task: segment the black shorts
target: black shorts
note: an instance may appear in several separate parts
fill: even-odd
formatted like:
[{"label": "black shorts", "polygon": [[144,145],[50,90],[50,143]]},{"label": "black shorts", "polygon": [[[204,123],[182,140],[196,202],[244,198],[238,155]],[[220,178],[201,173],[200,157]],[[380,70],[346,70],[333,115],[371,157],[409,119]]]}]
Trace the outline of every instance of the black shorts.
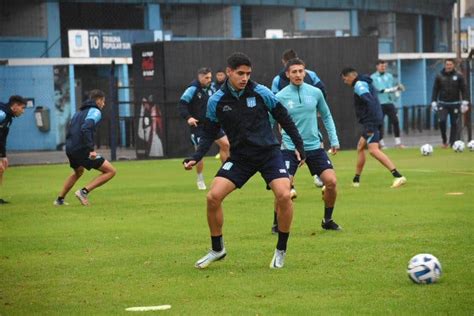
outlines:
[{"label": "black shorts", "polygon": [[375,143],[379,143],[380,141],[380,129],[376,129],[373,133],[373,134],[369,136],[367,132],[368,131],[364,131],[361,136],[366,140],[367,144]]},{"label": "black shorts", "polygon": [[[203,133],[203,132],[202,128],[193,128],[191,131],[190,138],[191,142],[193,145],[193,146],[197,148],[200,139]],[[221,138],[226,135],[225,134],[224,132],[221,128],[216,136],[215,140],[217,140]]]},{"label": "black shorts", "polygon": [[[320,148],[320,149],[305,151],[306,154],[306,158],[305,162],[309,169],[312,176],[316,175],[319,176],[327,169],[333,169],[332,164],[324,149]],[[291,150],[282,150],[284,161],[289,174],[293,176],[296,174],[298,167],[299,162],[298,161],[295,152]]]},{"label": "black shorts", "polygon": [[218,171],[215,177],[222,177],[227,179],[234,183],[237,188],[240,188],[258,171],[267,184],[267,185],[277,178],[289,178],[288,173],[284,163],[281,152],[277,147],[270,152],[265,159],[252,161],[247,159],[240,159],[237,157],[229,157]]},{"label": "black shorts", "polygon": [[93,169],[98,169],[102,166],[105,161],[106,160],[102,157],[98,155],[95,159],[90,159],[89,157],[89,153],[75,153],[73,154],[67,153],[67,158],[68,156],[70,166],[72,169],[76,169],[80,167],[84,167],[88,170]]}]

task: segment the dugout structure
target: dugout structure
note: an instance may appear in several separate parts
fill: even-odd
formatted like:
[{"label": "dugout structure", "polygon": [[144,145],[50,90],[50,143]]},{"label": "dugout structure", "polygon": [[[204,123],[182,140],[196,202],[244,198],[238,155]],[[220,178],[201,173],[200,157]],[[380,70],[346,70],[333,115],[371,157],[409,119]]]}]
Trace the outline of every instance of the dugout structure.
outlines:
[{"label": "dugout structure", "polygon": [[[306,63],[308,69],[314,70],[326,85],[329,105],[335,122],[342,149],[355,149],[359,137],[360,127],[356,120],[353,102],[353,90],[341,82],[340,71],[347,66],[355,67],[360,73],[372,74],[378,55],[377,37],[337,37],[332,38],[261,39],[184,41],[146,43],[133,45],[133,72],[135,111],[136,121],[143,119],[139,113],[144,113],[142,101],[151,98],[155,107],[155,112],[160,113],[159,128],[155,128],[160,139],[166,157],[181,157],[189,155],[193,151],[186,122],[179,116],[177,105],[181,95],[189,84],[196,76],[197,68],[208,66],[215,70],[225,68],[227,56],[237,51],[247,54],[252,60],[252,80],[270,87],[273,79],[282,69],[281,56],[284,50],[293,48]],[[137,148],[145,156],[153,145],[142,137],[145,133],[138,127],[137,138],[142,140]],[[151,134],[147,139],[153,139]]]}]

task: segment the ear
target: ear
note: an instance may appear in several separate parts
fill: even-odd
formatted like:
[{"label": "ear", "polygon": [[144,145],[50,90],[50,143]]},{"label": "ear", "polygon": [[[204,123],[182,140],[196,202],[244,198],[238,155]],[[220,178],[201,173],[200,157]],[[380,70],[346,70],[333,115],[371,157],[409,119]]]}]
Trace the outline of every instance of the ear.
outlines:
[{"label": "ear", "polygon": [[230,67],[226,67],[226,75],[229,76],[232,70]]}]

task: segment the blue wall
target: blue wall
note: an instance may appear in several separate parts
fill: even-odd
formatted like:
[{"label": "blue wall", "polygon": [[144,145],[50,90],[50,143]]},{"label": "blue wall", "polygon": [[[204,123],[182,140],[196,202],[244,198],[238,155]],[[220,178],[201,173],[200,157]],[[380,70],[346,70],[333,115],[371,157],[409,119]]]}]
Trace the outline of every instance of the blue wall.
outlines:
[{"label": "blue wall", "polygon": [[0,37],[0,58],[38,58],[46,51],[47,47],[47,39],[38,37],[27,38],[21,37]]},{"label": "blue wall", "polygon": [[10,131],[7,142],[7,150],[55,150],[57,143],[56,137],[57,132],[55,128],[57,126],[56,115],[56,110],[54,106],[54,89],[53,66],[48,66],[8,67],[0,66],[0,101],[7,102],[9,97],[14,94],[18,94],[28,98],[34,98],[35,106],[44,106],[50,109],[50,115],[51,130],[48,132],[40,132],[36,126],[34,114],[34,108],[27,108],[21,117],[14,119]]}]

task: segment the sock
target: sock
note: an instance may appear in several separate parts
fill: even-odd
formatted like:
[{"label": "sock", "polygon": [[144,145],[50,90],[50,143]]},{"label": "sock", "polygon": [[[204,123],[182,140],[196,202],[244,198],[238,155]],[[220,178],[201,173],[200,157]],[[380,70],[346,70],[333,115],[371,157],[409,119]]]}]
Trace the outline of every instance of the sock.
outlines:
[{"label": "sock", "polygon": [[273,225],[277,225],[278,221],[277,223],[277,213],[275,209],[274,214],[274,216]]},{"label": "sock", "polygon": [[395,137],[395,143],[396,145],[400,145],[401,144],[401,140],[400,137]]},{"label": "sock", "polygon": [[211,236],[212,250],[218,252],[222,251],[223,249],[222,235],[218,235],[220,236]]},{"label": "sock", "polygon": [[330,221],[332,219],[332,215],[334,207],[325,207],[324,214],[324,220],[326,223]]},{"label": "sock", "polygon": [[402,176],[396,169],[392,169],[394,170],[391,170],[392,175],[397,178],[402,177]]},{"label": "sock", "polygon": [[384,141],[382,138],[379,142],[380,146],[384,147],[385,145]]},{"label": "sock", "polygon": [[200,181],[204,181],[204,178],[202,173],[198,173],[197,176],[197,180]]},{"label": "sock", "polygon": [[278,232],[278,240],[276,248],[279,250],[281,250],[286,251],[287,247],[287,243],[289,236],[289,232],[283,233],[285,232]]},{"label": "sock", "polygon": [[82,193],[87,194],[89,193],[89,189],[88,191],[85,187],[81,189]]},{"label": "sock", "polygon": [[356,174],[355,175],[353,179],[353,182],[360,182],[360,175]]}]

